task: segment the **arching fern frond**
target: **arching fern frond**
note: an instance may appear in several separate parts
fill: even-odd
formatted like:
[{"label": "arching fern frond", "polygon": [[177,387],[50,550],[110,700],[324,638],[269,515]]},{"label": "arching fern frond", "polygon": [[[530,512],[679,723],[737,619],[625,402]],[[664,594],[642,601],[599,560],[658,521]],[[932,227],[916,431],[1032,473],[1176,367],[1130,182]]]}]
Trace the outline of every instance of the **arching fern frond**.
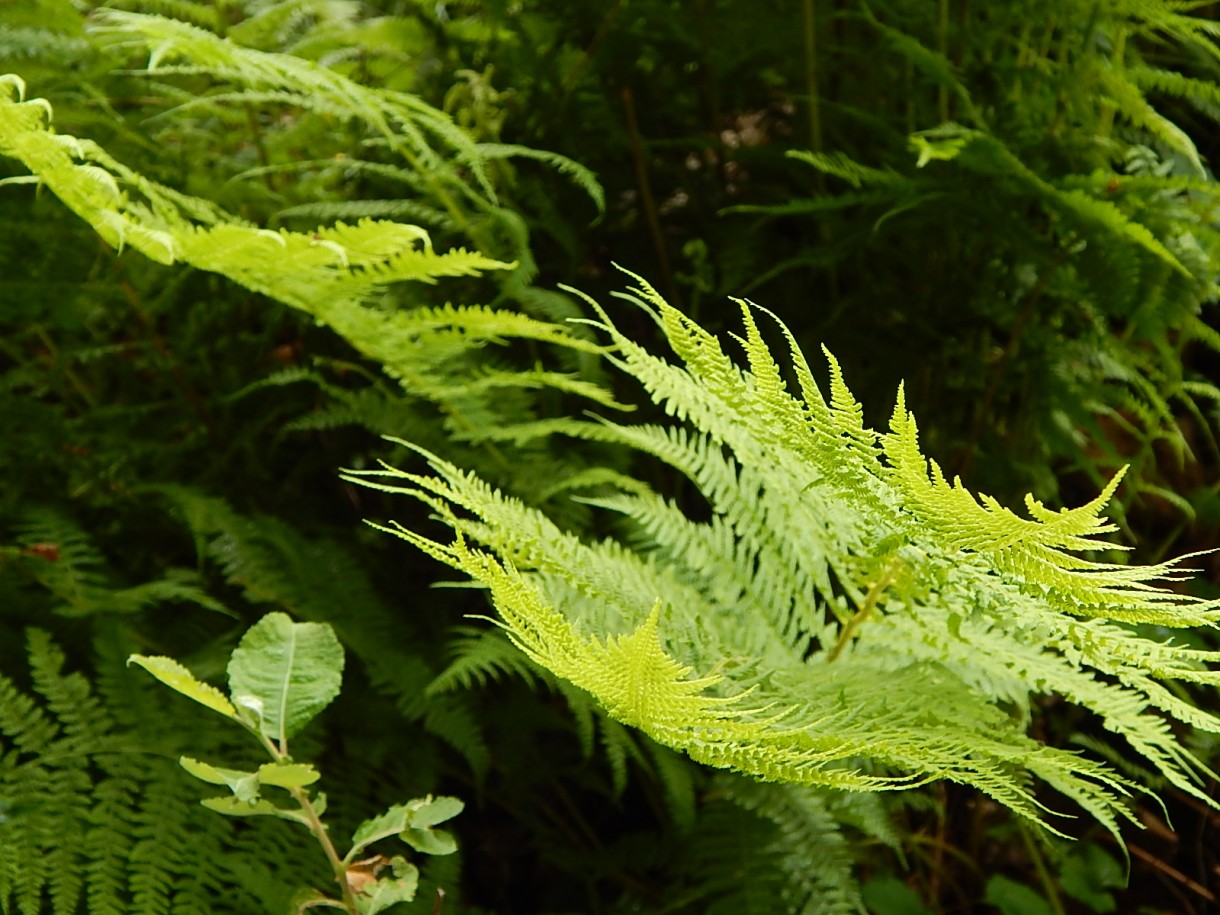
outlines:
[{"label": "arching fern frond", "polygon": [[1028,520],[949,481],[919,450],[917,430],[900,397],[888,435],[871,431],[832,358],[828,399],[783,325],[801,397],[792,396],[747,303],[742,303],[744,366],[726,353],[719,340],[673,308],[642,280],[634,300],[656,318],[679,361],[666,361],[619,331],[603,311],[600,327],[613,341],[612,359],[681,425],[669,427],[561,420],[522,431],[619,443],[661,458],[695,482],[711,508],[711,520],[697,521],[639,486],[590,501],[637,523],[633,549],[611,540],[590,544],[434,455],[426,455],[435,475],[384,470],[349,473],[350,480],[420,498],[454,529],[455,540],[445,545],[393,524],[385,528],[486,585],[508,636],[538,664],[589,692],[616,718],[701,761],[771,780],[855,790],[898,789],[941,777],[969,784],[1026,817],[1047,825],[1034,777],[1064,793],[1115,833],[1131,785],[1101,763],[1039,743],[1025,734],[1030,695],[1052,692],[1089,709],[1174,785],[1203,799],[1195,780],[1209,773],[1173,736],[1168,718],[1220,733],[1220,720],[1174,695],[1161,680],[1220,683],[1216,654],[1149,638],[1131,625],[1145,621],[1178,628],[1215,625],[1217,606],[1162,589],[1183,574],[1173,563],[1141,568],[1096,562],[1079,554],[1102,546],[1096,537],[1110,529],[1099,516],[1118,479],[1078,510],[1054,511],[1028,498]]},{"label": "arching fern frond", "polygon": [[114,247],[130,246],[162,264],[180,262],[225,276],[240,284],[307,313],[331,326],[360,352],[376,360],[411,393],[437,401],[465,429],[478,429],[477,410],[487,407],[497,387],[535,388],[548,385],[611,405],[613,401],[597,386],[563,374],[539,372],[487,374],[488,390],[461,389],[473,382],[460,358],[488,343],[521,338],[595,354],[602,348],[565,327],[521,314],[477,306],[388,310],[377,307],[387,287],[404,282],[433,283],[442,278],[476,275],[514,266],[461,248],[442,253],[433,251],[428,233],[414,225],[365,219],[351,225],[340,223],[308,233],[263,229],[225,212],[209,201],[188,196],[151,181],[110,157],[94,142],[55,133],[49,123],[50,105],[44,100],[23,101],[24,85],[18,77],[7,77],[0,92],[0,154],[20,159],[33,173],[30,179],[45,185]]},{"label": "arching fern frond", "polygon": [[518,678],[533,687],[540,683],[539,669],[528,660],[498,628],[482,629],[467,626],[458,628],[448,647],[454,658],[427,686],[428,694],[444,693],[454,689],[481,687],[509,676]]},{"label": "arching fern frond", "polygon": [[[471,171],[482,194],[494,201],[495,194],[483,170],[482,160],[472,139],[442,113],[417,97],[404,93],[364,86],[314,62],[283,54],[273,54],[244,47],[196,26],[160,16],[109,10],[99,11],[96,31],[120,44],[141,45],[149,51],[148,71],[172,70],[176,62],[194,72],[208,73],[252,90],[279,92],[295,105],[344,119],[356,119],[373,126],[383,140],[425,169],[448,176],[455,186],[462,185],[450,160],[454,158]],[[448,149],[436,150],[432,141],[440,141]]]}]

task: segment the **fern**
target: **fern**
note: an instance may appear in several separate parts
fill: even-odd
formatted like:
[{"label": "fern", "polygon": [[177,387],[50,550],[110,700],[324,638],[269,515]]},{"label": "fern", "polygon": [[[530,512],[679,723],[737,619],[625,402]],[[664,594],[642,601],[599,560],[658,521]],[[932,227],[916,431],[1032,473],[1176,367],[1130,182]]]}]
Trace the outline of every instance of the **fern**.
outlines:
[{"label": "fern", "polygon": [[[1181,380],[1212,388],[1207,377],[1182,378],[1193,361],[1181,342],[1214,301],[1216,186],[1207,173],[1207,128],[1192,112],[1215,117],[1214,23],[1175,3],[1049,3],[1031,0],[941,20],[933,6],[888,1],[853,5],[838,14],[880,36],[897,57],[872,71],[880,92],[836,84],[823,103],[827,144],[787,155],[812,167],[814,196],[795,188],[768,206],[751,201],[726,212],[763,214],[776,222],[756,266],[736,285],[750,289],[782,279],[804,286],[811,272],[826,283],[817,291],[833,304],[794,331],[837,342],[855,331],[844,317],[888,303],[868,337],[870,352],[890,352],[887,387],[905,373],[912,403],[940,411],[934,431],[948,464],[1013,497],[1029,487],[1053,497],[1059,484],[1047,467],[1103,482],[1092,459],[1098,449],[1110,453],[1105,470],[1131,464],[1121,503],[1175,488],[1156,455],[1167,443],[1183,462],[1192,462],[1181,427],[1204,412],[1207,395],[1182,387]],[[913,334],[950,360],[989,366],[976,372],[931,373],[906,353]],[[1131,424],[1117,442],[1106,440],[1115,420]],[[1203,436],[1214,435],[1214,420],[1205,418]],[[815,232],[788,245],[794,231]]]},{"label": "fern", "polygon": [[[107,10],[100,18],[99,32],[119,43],[139,43],[149,50],[148,70],[171,69],[177,59],[192,72],[203,72],[247,86],[256,92],[280,92],[280,100],[342,119],[358,119],[374,126],[395,151],[419,162],[420,168],[451,176],[455,173],[447,155],[433,148],[432,138],[446,145],[456,160],[471,169],[480,190],[494,200],[494,192],[486,179],[481,160],[471,140],[441,113],[412,95],[364,87],[312,62],[284,54],[272,54],[245,48],[190,24],[162,17]],[[198,103],[213,104],[207,96]]]},{"label": "fern", "polygon": [[241,588],[250,603],[276,606],[303,620],[332,623],[347,647],[364,662],[374,686],[391,696],[407,720],[422,721],[425,728],[453,745],[479,771],[486,767],[487,749],[480,729],[459,695],[442,702],[425,702],[424,690],[435,675],[435,667],[409,641],[410,627],[392,612],[353,557],[340,545],[321,537],[307,537],[281,520],[245,517],[220,500],[183,487],[167,486],[156,490],[174,505],[197,541],[201,555],[219,563],[227,581]]},{"label": "fern", "polygon": [[110,613],[131,614],[159,604],[180,604],[193,605],[231,616],[231,611],[204,590],[197,576],[191,570],[171,568],[163,578],[127,587],[115,587],[106,574],[105,561],[88,535],[72,522],[51,510],[29,508],[15,524],[18,534],[16,542],[23,558],[23,569],[40,587],[52,596],[52,611],[63,616],[76,617]]},{"label": "fern", "polygon": [[[881,836],[864,829],[864,835],[892,841],[877,795],[846,794],[787,785],[758,783],[729,773],[720,773],[711,780],[707,802],[701,810],[698,827],[690,836],[683,853],[690,858],[692,871],[702,877],[700,906],[689,910],[713,913],[786,911],[811,915],[854,915],[865,911],[854,872],[861,853],[859,827],[874,818],[886,823]],[[871,811],[852,810],[857,803]]]},{"label": "fern", "polygon": [[384,527],[487,586],[506,631],[533,661],[591,693],[615,718],[698,760],[772,780],[860,791],[901,788],[941,778],[969,784],[1050,829],[1030,775],[1064,793],[1116,834],[1131,784],[1102,764],[1033,741],[999,705],[1026,709],[1031,694],[1056,693],[1093,711],[1172,784],[1202,799],[1196,779],[1210,773],[1178,743],[1163,715],[1214,732],[1220,720],[1176,697],[1162,680],[1215,684],[1214,653],[1149,639],[1131,627],[1142,622],[1177,628],[1215,625],[1217,607],[1162,589],[1184,574],[1173,563],[1141,568],[1087,560],[1078,554],[1104,546],[1096,537],[1111,529],[1098,516],[1119,479],[1083,508],[1052,512],[1030,497],[1028,521],[950,481],[920,453],[917,429],[900,396],[886,436],[868,430],[833,358],[829,399],[823,398],[798,348],[787,338],[802,397],[791,396],[747,305],[742,304],[746,368],[726,356],[718,342],[642,283],[635,295],[659,323],[681,364],[667,363],[620,333],[603,313],[600,327],[614,341],[614,361],[684,426],[629,426],[571,421],[546,431],[630,445],[665,460],[696,483],[712,507],[712,521],[696,523],[650,492],[627,492],[592,502],[636,521],[652,546],[635,552],[610,541],[587,543],[451,465],[428,455],[435,477],[394,470],[352,472],[349,479],[422,499],[452,525],[456,539],[443,545],[399,526]]},{"label": "fern", "polygon": [[451,434],[471,437],[489,424],[523,420],[531,414],[528,401],[515,410],[501,390],[550,387],[613,406],[613,401],[600,386],[559,372],[485,370],[475,379],[468,361],[484,344],[522,338],[595,355],[600,347],[563,327],[517,313],[478,306],[445,306],[392,311],[379,307],[386,287],[405,281],[432,283],[442,277],[460,277],[513,266],[461,249],[435,254],[428,233],[413,225],[372,220],[322,227],[311,233],[264,230],[224,212],[209,201],[189,197],[147,179],[109,157],[97,144],[54,133],[47,122],[51,110],[45,100],[22,101],[25,86],[15,75],[4,80],[10,95],[0,97],[0,153],[16,157],[35,173],[29,178],[46,185],[114,247],[130,246],[161,263],[180,262],[220,274],[326,322],[363,354],[373,358],[411,394],[437,402],[447,415]]},{"label": "fern", "polygon": [[143,690],[134,695],[120,673],[122,641],[109,636],[98,642],[108,685],[99,695],[81,674],[64,672],[64,656],[44,631],[30,630],[27,639],[34,693],[23,691],[8,677],[0,677],[0,828],[0,909],[20,915],[86,910],[97,913],[259,911],[283,909],[295,883],[315,875],[301,868],[302,848],[287,831],[261,830],[235,836],[224,822],[211,823],[196,816],[170,754],[186,740],[199,741],[201,732],[193,718],[176,725],[163,719],[155,742],[130,730],[128,722],[163,718]]},{"label": "fern", "polygon": [[472,627],[461,627],[455,631],[455,636],[448,645],[455,658],[428,684],[427,691],[431,694],[439,694],[455,689],[467,689],[484,686],[507,676],[519,678],[531,686],[539,685],[539,670],[512,645],[499,629],[479,629]]},{"label": "fern", "polygon": [[593,173],[578,162],[553,152],[535,149],[515,144],[481,143],[476,148],[481,155],[489,160],[505,159],[515,157],[534,159],[553,166],[558,171],[569,176],[573,182],[585,192],[595,204],[600,214],[605,210],[605,194]]}]

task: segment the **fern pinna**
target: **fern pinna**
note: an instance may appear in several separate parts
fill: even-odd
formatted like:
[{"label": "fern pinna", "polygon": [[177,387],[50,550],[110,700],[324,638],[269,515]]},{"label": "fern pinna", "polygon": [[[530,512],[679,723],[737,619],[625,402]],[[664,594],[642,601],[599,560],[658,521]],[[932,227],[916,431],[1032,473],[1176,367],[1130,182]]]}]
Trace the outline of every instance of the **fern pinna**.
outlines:
[{"label": "fern pinna", "polygon": [[830,398],[824,398],[803,355],[782,323],[801,397],[792,396],[755,320],[756,308],[742,301],[744,367],[725,353],[719,342],[641,281],[632,300],[655,317],[680,363],[666,361],[624,335],[594,302],[617,364],[678,422],[665,426],[560,419],[502,431],[520,441],[548,434],[618,443],[661,459],[695,482],[711,509],[710,521],[697,521],[637,480],[589,491],[586,501],[629,521],[633,546],[611,539],[589,543],[446,461],[425,453],[434,475],[389,468],[348,474],[365,485],[408,494],[430,505],[454,532],[446,544],[394,524],[383,527],[484,584],[511,639],[540,665],[590,692],[618,719],[703,762],[765,779],[859,791],[907,788],[941,778],[968,784],[1054,832],[1033,777],[1067,795],[1116,835],[1134,784],[1106,765],[1027,736],[1031,695],[1056,694],[1089,709],[1177,788],[1205,800],[1197,779],[1211,773],[1176,740],[1171,721],[1217,732],[1220,721],[1167,688],[1166,681],[1213,684],[1215,654],[1146,635],[1142,623],[1167,629],[1215,626],[1217,606],[1163,588],[1185,574],[1172,564],[1138,567],[1091,560],[1080,553],[1110,548],[1096,537],[1113,529],[1099,515],[1119,480],[1083,508],[1055,512],[1028,498],[1028,520],[946,478],[920,451],[917,426],[900,392],[887,434],[871,431],[830,355]]}]

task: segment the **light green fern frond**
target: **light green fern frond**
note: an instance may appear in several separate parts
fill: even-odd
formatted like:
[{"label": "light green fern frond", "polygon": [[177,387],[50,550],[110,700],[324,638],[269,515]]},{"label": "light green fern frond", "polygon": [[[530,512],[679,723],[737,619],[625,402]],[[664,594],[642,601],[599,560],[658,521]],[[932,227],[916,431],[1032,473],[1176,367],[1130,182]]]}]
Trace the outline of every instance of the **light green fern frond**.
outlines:
[{"label": "light green fern frond", "polygon": [[1030,695],[1052,692],[1088,708],[1174,785],[1203,798],[1195,780],[1208,774],[1173,735],[1166,718],[1220,732],[1220,720],[1180,699],[1161,680],[1217,683],[1216,654],[1151,639],[1132,627],[1139,621],[1174,627],[1214,625],[1217,607],[1162,589],[1183,574],[1173,563],[1133,568],[1085,558],[1110,528],[1099,515],[1119,480],[1078,510],[1054,511],[1029,498],[1027,520],[949,480],[920,453],[916,426],[900,398],[888,435],[872,432],[832,358],[828,399],[785,329],[800,398],[788,393],[781,370],[743,302],[745,366],[641,281],[635,300],[655,317],[679,361],[662,360],[615,328],[603,311],[600,327],[612,339],[612,359],[680,424],[670,427],[567,420],[529,426],[520,436],[557,434],[624,445],[657,456],[692,480],[709,503],[711,520],[695,521],[664,499],[638,487],[588,501],[636,523],[635,550],[611,540],[590,544],[437,457],[426,455],[436,476],[391,469],[349,474],[354,481],[420,498],[454,529],[455,541],[443,545],[396,525],[385,528],[486,585],[509,637],[539,665],[590,692],[613,716],[700,761],[773,780],[859,790],[903,787],[939,777],[970,784],[1025,816],[1046,823],[1032,775],[1067,795],[1114,832],[1126,816],[1127,781],[1102,764],[1037,742],[1024,734]]},{"label": "light green fern frond", "polygon": [[[366,87],[309,60],[249,49],[193,25],[164,17],[108,10],[99,15],[97,33],[112,38],[116,44],[141,46],[149,51],[148,71],[172,71],[177,60],[191,72],[208,73],[251,90],[281,93],[286,100],[303,108],[369,124],[397,152],[420,164],[422,168],[452,177],[455,185],[460,185],[449,159],[455,158],[471,171],[482,194],[494,201],[494,194],[473,141],[441,112],[411,94]],[[432,141],[440,141],[448,150],[438,152]],[[210,104],[206,95],[197,103]]]},{"label": "light green fern frond", "polygon": [[488,343],[522,338],[596,354],[601,347],[562,326],[517,313],[476,306],[391,310],[375,307],[387,287],[404,282],[429,283],[513,266],[461,248],[436,254],[425,231],[413,225],[365,219],[351,225],[340,223],[308,233],[263,230],[223,211],[210,202],[184,195],[148,180],[113,159],[94,143],[55,133],[48,123],[50,108],[44,100],[23,101],[24,86],[17,77],[8,77],[0,94],[0,154],[16,157],[32,171],[31,180],[43,183],[115,247],[131,246],[161,263],[181,262],[228,277],[246,287],[301,310],[330,325],[360,351],[376,360],[411,393],[440,402],[461,429],[474,430],[482,426],[474,412],[494,398],[496,388],[554,387],[610,405],[614,403],[599,386],[561,373],[491,371],[476,379],[461,358]]}]

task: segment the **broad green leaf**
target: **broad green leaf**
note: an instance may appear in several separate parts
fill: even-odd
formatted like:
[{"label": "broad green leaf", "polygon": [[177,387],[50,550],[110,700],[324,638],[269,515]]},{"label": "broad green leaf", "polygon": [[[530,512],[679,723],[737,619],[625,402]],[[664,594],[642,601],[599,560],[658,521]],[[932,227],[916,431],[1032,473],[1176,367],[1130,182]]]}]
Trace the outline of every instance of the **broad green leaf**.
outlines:
[{"label": "broad green leaf", "polygon": [[440,856],[452,854],[457,851],[457,844],[450,832],[429,828],[410,828],[400,834],[400,838],[413,848],[421,853]]},{"label": "broad green leaf", "polygon": [[342,904],[334,900],[312,887],[303,887],[293,894],[290,900],[286,911],[292,915],[299,915],[315,908],[343,908]]},{"label": "broad green leaf", "polygon": [[217,813],[229,816],[248,816],[269,815],[299,823],[308,826],[308,820],[302,813],[277,807],[266,799],[260,799],[252,803],[242,801],[235,797],[208,798],[201,801],[202,806]]},{"label": "broad green leaf", "polygon": [[464,802],[454,797],[444,796],[434,798],[430,796],[425,798],[413,800],[406,805],[409,813],[410,826],[418,828],[426,828],[447,821],[460,813],[464,808]]},{"label": "broad green leaf", "polygon": [[286,763],[272,762],[261,765],[258,771],[258,777],[262,784],[286,788],[303,787],[314,783],[320,778],[320,774],[316,768],[310,764],[300,763]]},{"label": "broad green leaf", "polygon": [[894,877],[889,875],[871,879],[862,887],[862,896],[869,912],[879,915],[935,915],[932,911],[923,905],[918,894]]},{"label": "broad green leaf", "polygon": [[1097,844],[1086,844],[1068,856],[1060,867],[1060,885],[1065,893],[1085,905],[1091,911],[1098,913],[1115,912],[1117,905],[1111,890],[1124,888],[1126,881],[1122,866]]},{"label": "broad green leaf", "polygon": [[993,875],[988,881],[985,890],[984,901],[996,907],[1004,915],[1053,915],[1053,910],[1043,897],[1029,887],[1011,880],[1001,875]]},{"label": "broad green leaf", "polygon": [[129,666],[134,663],[147,671],[164,684],[184,695],[227,717],[237,718],[236,710],[219,690],[196,679],[186,667],[171,658],[131,655],[127,662]]},{"label": "broad green leaf", "polygon": [[417,868],[398,855],[389,861],[393,876],[382,877],[360,888],[355,897],[360,912],[364,915],[374,915],[399,902],[408,902],[414,899],[418,888],[419,874]]},{"label": "broad green leaf", "polygon": [[246,803],[252,803],[258,799],[259,777],[256,773],[221,768],[187,757],[181,757],[179,762],[183,769],[195,777],[210,784],[224,785],[232,790],[236,799]]},{"label": "broad green leaf", "polygon": [[443,832],[435,832],[428,827],[450,819],[462,811],[464,803],[456,798],[427,796],[401,805],[392,806],[385,813],[365,821],[357,829],[352,837],[353,847],[347,858],[352,859],[365,847],[379,840],[397,835],[417,850],[429,854],[445,855],[456,851],[456,844],[451,836]]},{"label": "broad green leaf", "polygon": [[378,840],[402,833],[409,827],[409,817],[407,805],[394,805],[384,813],[361,823],[352,836],[353,848],[347,857],[354,858],[362,848]]},{"label": "broad green leaf", "polygon": [[313,623],[295,623],[285,613],[273,613],[264,617],[247,632],[234,652],[228,667],[231,694],[235,703],[248,706],[257,703],[261,713],[260,730],[267,737],[283,744],[332,701],[339,692],[344,659],[342,648],[329,625]]},{"label": "broad green leaf", "polygon": [[195,777],[210,784],[223,785],[228,785],[242,778],[254,775],[254,773],[237,770],[233,770],[216,767],[189,757],[181,757],[179,761],[181,767]]}]

